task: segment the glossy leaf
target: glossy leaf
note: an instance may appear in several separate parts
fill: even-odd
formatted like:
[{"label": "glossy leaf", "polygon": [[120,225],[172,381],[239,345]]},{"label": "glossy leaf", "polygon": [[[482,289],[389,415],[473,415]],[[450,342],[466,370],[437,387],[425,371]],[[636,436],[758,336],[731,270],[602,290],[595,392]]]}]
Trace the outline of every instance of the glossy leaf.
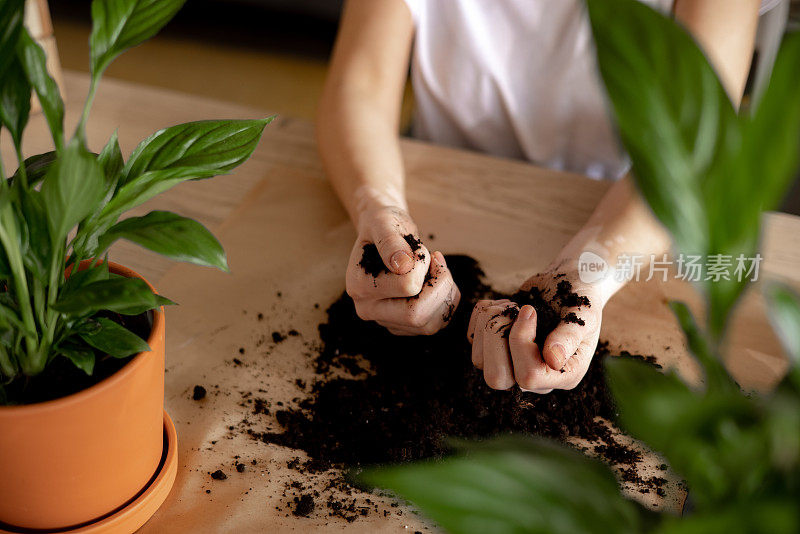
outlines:
[{"label": "glossy leaf", "polygon": [[621,496],[614,478],[607,467],[574,451],[540,439],[508,436],[487,442],[464,445],[462,454],[441,460],[368,470],[358,477],[366,483],[390,489],[411,500],[444,529],[454,534],[483,534],[489,532],[528,533],[621,533],[638,531],[646,512]]},{"label": "glossy leaf", "polygon": [[82,370],[88,375],[92,375],[95,363],[95,355],[93,351],[85,349],[71,348],[61,347],[59,350],[61,354],[72,362],[77,367]]},{"label": "glossy leaf", "polygon": [[127,49],[138,45],[152,37],[168,23],[184,4],[186,0],[92,0],[92,16],[93,24],[90,38],[91,66],[93,76],[98,77],[116,57]]},{"label": "glossy leaf", "polygon": [[7,70],[16,57],[15,51],[23,25],[23,20],[24,0],[0,0],[0,87],[6,80]]},{"label": "glossy leaf", "polygon": [[115,185],[121,171],[124,165],[123,156],[119,145],[117,132],[115,131],[96,159],[103,169],[108,184]]},{"label": "glossy leaf", "polygon": [[10,132],[15,145],[21,145],[22,133],[28,121],[30,111],[31,89],[21,64],[15,57],[5,69],[5,74],[0,82],[0,121]]},{"label": "glossy leaf", "polygon": [[[52,151],[28,157],[24,160],[24,164],[29,186],[32,187],[40,182],[45,176],[55,162],[57,155],[55,151]],[[20,169],[18,169],[12,177],[12,181],[19,179]]]},{"label": "glossy leaf", "polygon": [[61,150],[63,143],[64,104],[57,84],[47,71],[47,61],[45,53],[39,44],[34,41],[27,30],[22,30],[18,46],[18,54],[30,85],[36,93],[56,147]]},{"label": "glossy leaf", "polygon": [[83,316],[102,310],[107,310],[121,313],[134,307],[143,307],[148,310],[159,306],[161,302],[143,280],[135,278],[112,278],[95,282],[77,288],[58,300],[53,306],[54,309],[68,316]]},{"label": "glossy leaf", "polygon": [[71,229],[94,210],[103,198],[103,172],[93,155],[84,148],[77,139],[73,139],[47,174],[41,188],[43,199],[47,207],[52,240],[64,238]]},{"label": "glossy leaf", "polygon": [[93,333],[84,333],[79,336],[93,347],[115,358],[124,358],[141,352],[150,351],[149,345],[137,335],[124,327],[109,319],[103,317],[96,319],[101,328]]},{"label": "glossy leaf", "polygon": [[27,240],[22,252],[25,265],[35,277],[44,283],[48,283],[48,272],[52,251],[52,242],[49,231],[47,208],[43,201],[42,193],[35,190],[30,190],[25,194],[20,203],[23,216],[21,223],[26,227]]},{"label": "glossy leaf", "polygon": [[214,170],[219,174],[230,170],[247,160],[257,145],[264,128],[273,119],[271,118],[256,120],[214,120],[193,122],[179,125],[160,130],[143,141],[137,146],[127,163],[124,170],[125,182],[150,171],[173,169],[179,167],[190,167]]},{"label": "glossy leaf", "polygon": [[168,190],[178,184],[188,180],[204,178],[209,178],[217,174],[215,170],[191,167],[178,167],[170,169],[151,171],[141,175],[123,186],[101,212],[101,218],[116,217],[125,212]]},{"label": "glossy leaf", "polygon": [[170,212],[154,211],[145,216],[128,218],[116,224],[100,239],[100,250],[106,250],[116,239],[126,239],[146,248],[176,261],[180,261],[218,268],[224,271],[228,270],[225,253],[219,242],[203,225],[193,220]]}]

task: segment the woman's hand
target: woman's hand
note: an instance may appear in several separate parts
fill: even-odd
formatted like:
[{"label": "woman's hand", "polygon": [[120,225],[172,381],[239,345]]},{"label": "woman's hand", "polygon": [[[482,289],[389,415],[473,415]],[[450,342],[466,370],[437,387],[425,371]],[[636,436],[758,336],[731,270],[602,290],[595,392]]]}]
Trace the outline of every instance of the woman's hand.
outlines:
[{"label": "woman's hand", "polygon": [[[572,389],[578,385],[588,369],[598,341],[605,297],[596,285],[582,283],[576,273],[567,274],[551,271],[533,276],[522,285],[521,290],[527,292],[534,288],[538,289],[545,301],[551,302],[554,315],[538,317],[533,305],[520,306],[509,300],[482,300],[476,304],[471,317],[467,335],[472,344],[472,361],[476,367],[483,370],[486,383],[494,389],[506,390],[517,384],[524,390],[542,394],[557,389]],[[577,297],[565,298],[564,282],[571,284],[571,290]],[[555,323],[555,327],[544,340],[540,328],[552,327]]]},{"label": "woman's hand", "polygon": [[358,237],[351,252],[346,275],[346,291],[353,298],[358,316],[363,319],[375,321],[397,335],[429,335],[435,333],[448,324],[460,300],[460,293],[454,282],[441,252],[430,253],[420,241],[417,227],[405,210],[397,207],[381,207],[361,212],[358,223]]}]

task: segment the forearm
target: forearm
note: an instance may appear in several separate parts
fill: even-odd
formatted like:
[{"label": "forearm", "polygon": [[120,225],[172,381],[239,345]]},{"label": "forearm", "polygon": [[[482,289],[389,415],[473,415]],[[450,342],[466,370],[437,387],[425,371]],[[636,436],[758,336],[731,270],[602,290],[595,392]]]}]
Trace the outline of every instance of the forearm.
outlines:
[{"label": "forearm", "polygon": [[[629,175],[610,188],[586,224],[573,238],[555,260],[553,267],[567,268],[571,265],[578,270],[578,258],[586,251],[596,254],[613,269],[622,256],[636,257],[644,267],[652,257],[661,255],[668,251],[671,239],[635,188]],[[676,0],[675,17],[687,28],[702,47],[719,76],[722,84],[734,104],[739,106],[749,70],[758,15],[759,0]],[[606,276],[601,283],[601,293],[606,300],[625,284],[625,276]]]},{"label": "forearm", "polygon": [[404,186],[404,174],[397,129],[396,113],[379,102],[366,91],[341,85],[332,80],[322,97],[317,123],[317,133],[319,148],[327,176],[354,223],[358,224],[359,214],[372,208],[392,206],[406,209]]},{"label": "forearm", "polygon": [[614,275],[613,270],[623,256],[633,258],[642,266],[646,265],[651,257],[660,256],[667,252],[670,246],[670,239],[667,232],[654,216],[635,188],[630,177],[627,175],[612,186],[603,197],[587,222],[562,250],[550,267],[554,270],[576,270],[580,268],[579,260],[584,252],[595,254],[607,264],[609,269],[608,273],[599,284],[598,290],[604,302],[613,296],[625,283],[625,279]]},{"label": "forearm", "polygon": [[414,28],[410,13],[403,0],[348,0],[343,13],[341,25],[321,99],[317,121],[318,144],[327,175],[354,223],[358,225],[360,214],[368,210],[383,207],[406,208],[403,167],[398,135],[400,113]]}]

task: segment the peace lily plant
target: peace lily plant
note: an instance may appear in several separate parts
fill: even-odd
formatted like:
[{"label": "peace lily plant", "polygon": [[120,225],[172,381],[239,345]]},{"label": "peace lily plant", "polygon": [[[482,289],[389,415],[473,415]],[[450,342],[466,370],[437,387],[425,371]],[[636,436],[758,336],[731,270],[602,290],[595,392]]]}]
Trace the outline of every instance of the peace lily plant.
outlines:
[{"label": "peace lily plant", "polygon": [[[675,472],[685,480],[694,509],[681,517],[655,512],[623,497],[608,466],[558,444],[527,437],[508,437],[481,443],[453,443],[458,454],[444,460],[378,469],[362,474],[365,482],[392,489],[411,500],[450,533],[510,532],[521,533],[745,532],[790,533],[800,532],[800,302],[791,290],[775,283],[764,285],[770,316],[789,357],[789,371],[770,394],[743,393],[722,364],[731,313],[749,281],[736,279],[733,264],[720,280],[697,283],[705,302],[705,326],[699,326],[687,305],[675,301],[670,304],[686,337],[688,348],[704,372],[702,386],[686,385],[673,369],[662,372],[645,363],[625,358],[607,358],[605,366],[622,428],[665,457]],[[800,141],[800,34],[785,37],[763,98],[737,114],[709,63],[689,35],[673,21],[635,0],[587,0],[599,64],[622,140],[632,160],[636,184],[658,218],[672,234],[677,252],[709,258],[716,255],[756,257],[764,210],[776,208],[796,174]]]},{"label": "peace lily plant", "polygon": [[[94,0],[91,7],[93,27],[90,39],[91,61],[91,85],[80,120],[71,138],[64,136],[64,106],[55,82],[47,72],[45,54],[23,25],[24,0],[0,0],[0,124],[9,131],[19,168],[8,176],[0,162],[0,404],[15,400],[5,393],[35,379],[57,358],[65,358],[90,375],[100,357],[125,358],[149,349],[147,343],[112,317],[137,315],[172,302],[152,292],[143,280],[110,274],[106,257],[110,245],[123,238],[173,259],[227,270],[225,252],[212,234],[196,221],[165,211],[154,211],[144,216],[121,218],[129,210],[184,181],[208,178],[228,172],[248,159],[270,119],[198,121],[162,129],[141,142],[125,162],[115,133],[97,155],[87,149],[85,128],[101,75],[118,54],[154,36],[178,11],[186,0]],[[32,91],[38,98],[55,147],[51,152],[23,158],[22,139],[29,116]]]}]

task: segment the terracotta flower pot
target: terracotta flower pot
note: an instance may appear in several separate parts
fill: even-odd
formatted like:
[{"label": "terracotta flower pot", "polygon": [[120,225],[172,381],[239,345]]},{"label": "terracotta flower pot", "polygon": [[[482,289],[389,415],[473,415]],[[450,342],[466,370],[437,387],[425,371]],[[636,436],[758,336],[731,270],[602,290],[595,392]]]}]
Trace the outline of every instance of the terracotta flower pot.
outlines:
[{"label": "terracotta flower pot", "polygon": [[[94,386],[69,396],[36,404],[6,407],[0,405],[0,521],[10,527],[34,529],[64,529],[99,520],[125,506],[147,487],[159,467],[164,449],[164,378],[165,322],[163,310],[154,310],[154,321],[148,341],[151,351],[137,354],[117,372]],[[109,263],[110,271],[128,277],[142,277],[127,268]]]}]

